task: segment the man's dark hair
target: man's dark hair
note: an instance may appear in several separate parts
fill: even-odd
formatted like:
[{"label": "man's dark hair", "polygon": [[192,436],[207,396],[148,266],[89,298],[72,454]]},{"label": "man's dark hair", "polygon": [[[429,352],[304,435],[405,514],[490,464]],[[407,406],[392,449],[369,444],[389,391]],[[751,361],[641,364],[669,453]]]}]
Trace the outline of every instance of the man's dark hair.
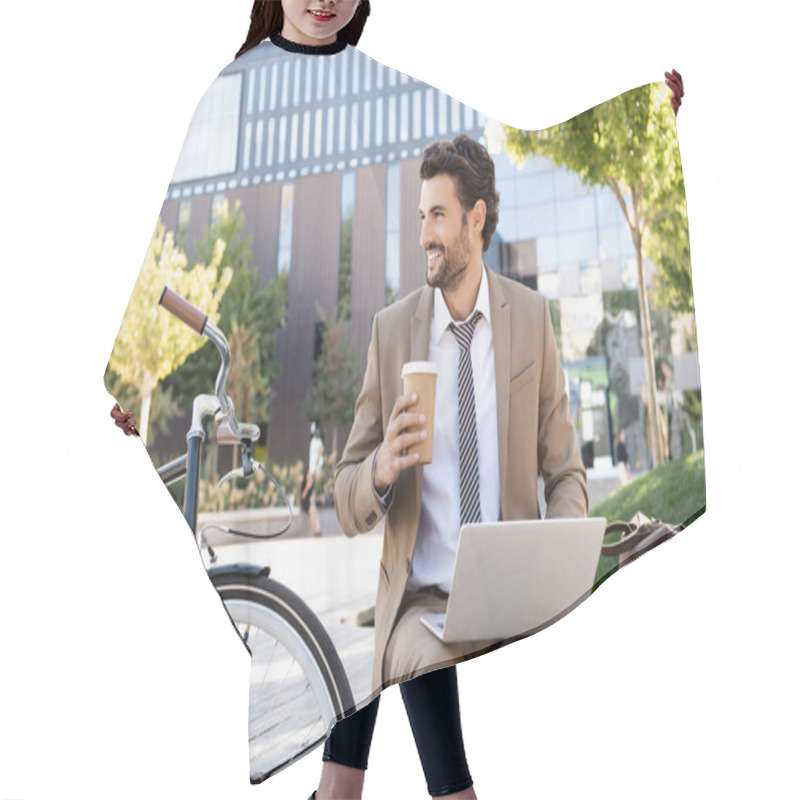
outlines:
[{"label": "man's dark hair", "polygon": [[441,174],[446,174],[452,177],[455,182],[457,195],[462,206],[467,211],[471,210],[479,199],[486,203],[486,218],[482,233],[483,241],[483,251],[487,251],[498,222],[499,195],[495,187],[495,168],[493,160],[484,146],[465,134],[460,134],[451,141],[434,142],[425,149],[420,170],[420,178],[425,181]]},{"label": "man's dark hair", "polygon": [[[237,58],[260,43],[265,39],[281,32],[284,20],[282,6],[279,0],[254,0],[251,12],[251,24],[245,41],[236,54]],[[370,11],[370,0],[362,0],[350,22],[339,32],[337,39],[344,39],[351,45],[357,45]]]}]

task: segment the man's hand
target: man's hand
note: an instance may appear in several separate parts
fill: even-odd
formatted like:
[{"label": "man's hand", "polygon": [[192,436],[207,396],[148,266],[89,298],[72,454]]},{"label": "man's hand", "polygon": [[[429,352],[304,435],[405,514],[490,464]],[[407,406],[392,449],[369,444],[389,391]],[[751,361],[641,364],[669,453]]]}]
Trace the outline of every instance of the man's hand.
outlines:
[{"label": "man's hand", "polygon": [[129,437],[131,435],[140,436],[135,426],[135,420],[133,416],[133,412],[123,412],[118,403],[115,404],[111,411],[111,415],[114,419],[117,426],[125,432]]},{"label": "man's hand", "polygon": [[676,117],[684,95],[682,76],[674,69],[670,72],[665,72],[665,82],[667,86],[672,92],[670,101]]},{"label": "man's hand", "polygon": [[418,401],[416,392],[398,398],[394,406],[384,440],[377,453],[374,471],[374,489],[382,496],[396,481],[403,470],[416,464],[420,458],[418,453],[403,456],[403,451],[425,439],[427,435],[426,431],[408,432],[409,428],[424,424],[424,415],[405,411]]}]

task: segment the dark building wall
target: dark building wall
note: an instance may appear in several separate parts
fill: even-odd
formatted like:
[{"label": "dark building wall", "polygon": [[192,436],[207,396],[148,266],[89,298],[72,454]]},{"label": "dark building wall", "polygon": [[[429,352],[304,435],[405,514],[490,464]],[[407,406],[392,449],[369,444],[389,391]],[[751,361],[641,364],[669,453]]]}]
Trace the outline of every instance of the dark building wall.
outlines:
[{"label": "dark building wall", "polygon": [[401,166],[401,203],[400,207],[401,227],[401,268],[399,297],[403,297],[425,283],[425,258],[419,242],[421,228],[419,214],[420,192],[421,183],[419,173],[422,157],[405,159]]},{"label": "dark building wall", "polygon": [[276,344],[276,357],[282,365],[271,406],[267,445],[269,460],[283,463],[307,458],[309,441],[309,423],[302,411],[302,404],[312,384],[315,327],[320,320],[318,307],[330,321],[335,319],[338,293],[340,212],[340,173],[298,179],[295,184],[291,269],[289,275],[287,328],[279,333]]},{"label": "dark building wall", "polygon": [[190,266],[197,262],[196,243],[200,241],[206,234],[211,221],[211,213],[212,195],[204,194],[192,198],[186,245],[186,255]]},{"label": "dark building wall", "polygon": [[175,232],[177,230],[178,212],[179,200],[166,200],[163,205],[160,214],[160,218],[165,227],[165,231],[171,231]]},{"label": "dark building wall", "polygon": [[281,202],[281,183],[269,183],[226,191],[226,195],[232,208],[237,200],[241,202],[241,211],[245,217],[241,235],[251,237],[251,248],[253,256],[253,263],[257,269],[263,286],[277,278],[277,265]]},{"label": "dark building wall", "polygon": [[385,209],[386,193],[386,168],[384,163],[356,169],[356,189],[353,240],[352,307],[350,329],[351,342],[359,365],[364,369],[371,333],[372,319],[377,310],[383,309],[385,298],[385,265],[386,231]]}]

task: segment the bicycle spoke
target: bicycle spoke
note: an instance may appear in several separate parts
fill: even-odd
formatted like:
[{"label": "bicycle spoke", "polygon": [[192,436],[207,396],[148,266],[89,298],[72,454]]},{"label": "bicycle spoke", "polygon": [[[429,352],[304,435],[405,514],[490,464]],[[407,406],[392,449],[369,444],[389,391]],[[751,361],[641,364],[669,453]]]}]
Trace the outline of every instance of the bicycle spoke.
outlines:
[{"label": "bicycle spoke", "polygon": [[267,578],[230,574],[217,584],[228,611],[249,649],[251,658],[249,732],[251,777],[259,781],[283,768],[321,742],[340,709],[349,707],[352,697],[347,679],[332,643],[316,617],[300,599],[285,587]]}]

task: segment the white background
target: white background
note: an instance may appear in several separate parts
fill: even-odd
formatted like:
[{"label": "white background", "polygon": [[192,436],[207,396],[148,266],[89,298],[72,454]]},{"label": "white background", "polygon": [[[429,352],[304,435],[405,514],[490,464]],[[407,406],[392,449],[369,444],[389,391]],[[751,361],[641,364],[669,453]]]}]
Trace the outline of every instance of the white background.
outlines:
[{"label": "white background", "polygon": [[[488,115],[521,127],[544,128],[678,67],[687,85],[679,125],[689,211],[705,420],[708,512],[685,533],[614,577],[572,615],[536,637],[459,667],[464,731],[479,797],[618,798],[797,797],[800,783],[794,763],[798,748],[797,555],[796,319],[798,282],[796,101],[789,70],[790,24],[777,3],[571,2],[376,0],[362,48],[380,61],[436,85]],[[113,428],[102,375],[192,113],[201,95],[245,38],[250,0],[139,0],[135,3],[45,1],[4,5],[2,13],[2,321],[3,517],[0,560],[0,798],[307,798],[318,779],[320,750],[259,787],[249,787],[246,737],[248,662],[203,571],[178,511],[163,491],[142,445]],[[365,793],[367,799],[426,797],[424,781],[397,689],[384,692]]]}]

